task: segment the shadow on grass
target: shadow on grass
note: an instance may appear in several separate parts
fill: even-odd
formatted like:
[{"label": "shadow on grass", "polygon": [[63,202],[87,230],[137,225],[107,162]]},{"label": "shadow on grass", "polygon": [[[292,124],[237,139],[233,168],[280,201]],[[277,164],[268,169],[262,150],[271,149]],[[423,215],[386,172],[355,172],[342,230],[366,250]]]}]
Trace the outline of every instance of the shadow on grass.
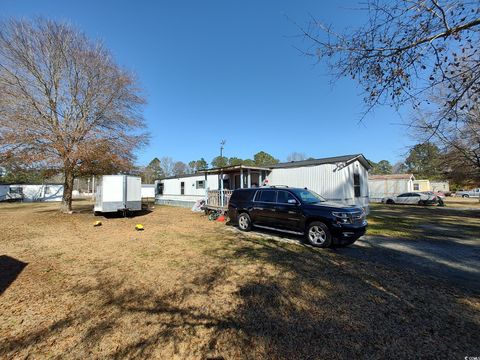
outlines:
[{"label": "shadow on grass", "polygon": [[[229,234],[224,234],[218,247],[208,250],[208,256],[218,265],[195,268],[194,275],[173,288],[147,287],[121,279],[112,278],[99,271],[92,285],[76,285],[69,288],[70,295],[90,300],[80,311],[44,327],[18,337],[6,337],[0,340],[0,355],[8,356],[15,352],[36,349],[52,351],[51,344],[60,339],[69,331],[71,351],[76,357],[141,358],[147,357],[276,359],[365,358],[461,357],[478,351],[480,336],[476,310],[459,300],[464,294],[452,291],[433,281],[419,277],[408,270],[398,271],[339,256],[334,252]],[[255,271],[245,272],[245,266]],[[110,347],[106,347],[110,340],[114,342]]]},{"label": "shadow on grass", "polygon": [[6,255],[0,255],[0,295],[13,283],[18,276],[28,264],[16,259]]},{"label": "shadow on grass", "polygon": [[98,217],[102,217],[110,219],[117,218],[125,218],[123,217],[129,218],[133,218],[142,217],[152,213],[152,210],[148,209],[141,209],[143,210],[135,211],[129,211],[125,214],[121,211],[114,212],[100,213],[98,213],[94,214]]}]

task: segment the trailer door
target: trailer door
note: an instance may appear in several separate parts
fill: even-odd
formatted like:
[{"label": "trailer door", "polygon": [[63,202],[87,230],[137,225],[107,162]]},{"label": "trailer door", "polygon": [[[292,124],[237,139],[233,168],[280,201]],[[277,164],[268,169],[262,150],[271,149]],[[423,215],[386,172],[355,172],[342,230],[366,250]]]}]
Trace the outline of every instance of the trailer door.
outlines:
[{"label": "trailer door", "polygon": [[133,210],[141,210],[141,178],[137,177],[127,176],[126,179],[126,208]]}]

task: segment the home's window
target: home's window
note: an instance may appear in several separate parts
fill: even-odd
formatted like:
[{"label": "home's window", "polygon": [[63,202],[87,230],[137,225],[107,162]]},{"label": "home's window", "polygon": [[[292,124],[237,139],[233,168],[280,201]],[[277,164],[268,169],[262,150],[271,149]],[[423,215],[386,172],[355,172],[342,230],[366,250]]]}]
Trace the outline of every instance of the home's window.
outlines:
[{"label": "home's window", "polygon": [[360,175],[358,174],[354,174],[354,193],[355,197],[360,197],[361,195],[361,190]]},{"label": "home's window", "polygon": [[196,181],[196,189],[204,189],[205,187],[205,181],[203,180],[198,180],[200,181]]},{"label": "home's window", "polygon": [[181,195],[184,195],[185,187],[185,182],[181,182],[180,185],[180,189],[181,187],[180,191]]},{"label": "home's window", "polygon": [[12,194],[23,194],[23,188],[21,187],[10,187],[9,189],[9,193]]},{"label": "home's window", "polygon": [[413,189],[414,191],[418,191],[419,189],[419,184],[413,184]]}]

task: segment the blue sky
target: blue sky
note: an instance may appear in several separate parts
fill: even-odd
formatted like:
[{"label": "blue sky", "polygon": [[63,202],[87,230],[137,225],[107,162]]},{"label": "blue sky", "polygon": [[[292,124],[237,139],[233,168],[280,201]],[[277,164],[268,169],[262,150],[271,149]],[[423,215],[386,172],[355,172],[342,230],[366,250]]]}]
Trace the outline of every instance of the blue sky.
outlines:
[{"label": "blue sky", "polygon": [[363,109],[360,90],[353,81],[346,79],[332,83],[324,66],[315,64],[315,60],[304,56],[295,48],[309,46],[296,36],[299,32],[294,22],[304,25],[312,15],[339,28],[353,26],[362,21],[363,13],[351,9],[359,4],[355,1],[225,1],[100,1],[0,0],[1,17],[25,17],[42,16],[71,22],[94,39],[100,39],[110,48],[119,64],[137,73],[148,100],[144,113],[151,135],[150,145],[138,152],[138,164],[146,164],[154,157],[168,156],[186,162],[204,157],[208,161],[219,154],[219,140],[226,139],[224,155],[250,158],[261,149],[284,161],[290,152],[302,152],[315,158],[361,152],[374,161],[386,159],[394,163],[403,156],[411,142],[403,127],[396,125],[403,120],[392,108],[380,108],[365,118],[363,124],[357,124]]}]

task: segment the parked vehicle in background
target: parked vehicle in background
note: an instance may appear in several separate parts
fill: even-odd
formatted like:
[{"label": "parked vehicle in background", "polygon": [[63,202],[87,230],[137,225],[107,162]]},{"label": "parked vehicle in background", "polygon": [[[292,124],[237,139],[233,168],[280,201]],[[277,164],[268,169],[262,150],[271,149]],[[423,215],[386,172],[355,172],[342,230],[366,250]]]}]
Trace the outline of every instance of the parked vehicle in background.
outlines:
[{"label": "parked vehicle in background", "polygon": [[476,189],[466,190],[460,190],[456,192],[456,196],[463,197],[463,198],[474,197],[480,197],[480,188],[474,188]]},{"label": "parked vehicle in background", "polygon": [[389,204],[400,204],[423,205],[427,205],[438,204],[438,197],[432,192],[410,192],[408,193],[403,193],[396,196],[386,197],[382,199],[382,203]]},{"label": "parked vehicle in background", "polygon": [[340,204],[328,202],[322,197],[312,191],[306,189],[282,187],[270,187],[264,188],[236,189],[229,200],[228,214],[232,222],[237,223],[241,231],[249,231],[253,226],[304,235],[310,245],[324,248],[335,244],[348,245],[353,243],[360,237],[365,234],[367,223],[364,209],[356,206],[345,206]]},{"label": "parked vehicle in background", "polygon": [[[427,191],[426,192],[422,192],[422,193],[427,195],[434,196],[437,198],[437,204],[440,206],[445,206],[444,200],[443,200],[445,197],[445,195],[439,192]],[[442,195],[439,195],[440,194]]]}]

